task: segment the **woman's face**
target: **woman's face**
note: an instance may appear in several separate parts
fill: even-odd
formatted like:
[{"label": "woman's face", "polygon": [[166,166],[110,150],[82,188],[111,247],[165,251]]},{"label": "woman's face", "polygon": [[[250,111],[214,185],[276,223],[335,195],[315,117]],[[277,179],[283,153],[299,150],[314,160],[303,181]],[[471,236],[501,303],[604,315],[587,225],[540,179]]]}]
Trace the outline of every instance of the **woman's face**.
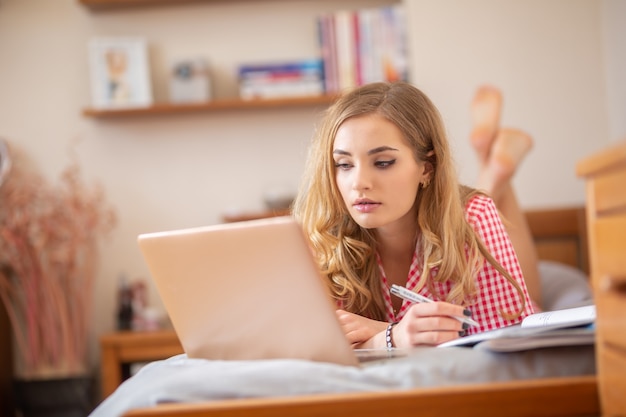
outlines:
[{"label": "woman's face", "polygon": [[357,224],[368,229],[392,226],[405,226],[414,227],[415,218],[414,205],[419,185],[427,176],[424,162],[417,162],[414,157],[413,150],[395,125],[378,114],[369,114],[348,119],[339,128],[335,138],[333,150],[336,183],[346,206],[350,214]]}]

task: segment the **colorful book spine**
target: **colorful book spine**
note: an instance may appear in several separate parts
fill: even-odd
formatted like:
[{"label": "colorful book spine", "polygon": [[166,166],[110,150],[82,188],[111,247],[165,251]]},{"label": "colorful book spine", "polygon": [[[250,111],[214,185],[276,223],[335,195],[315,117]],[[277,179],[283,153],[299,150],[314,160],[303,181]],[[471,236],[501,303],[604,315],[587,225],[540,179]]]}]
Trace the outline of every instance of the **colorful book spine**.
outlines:
[{"label": "colorful book spine", "polygon": [[324,69],[324,85],[326,93],[335,93],[361,85],[378,81],[408,81],[408,59],[407,52],[405,14],[402,4],[375,8],[366,8],[355,10],[341,10],[319,16],[317,24],[320,53]]},{"label": "colorful book spine", "polygon": [[326,92],[334,92],[338,91],[338,80],[336,58],[336,47],[334,29],[334,14],[325,14],[318,17],[317,21],[318,29],[318,38],[320,50],[320,54],[323,65],[324,87]]},{"label": "colorful book spine", "polygon": [[260,99],[320,95],[324,93],[324,74],[323,61],[319,59],[288,62],[282,62],[240,65],[238,71],[240,94],[242,99]]}]

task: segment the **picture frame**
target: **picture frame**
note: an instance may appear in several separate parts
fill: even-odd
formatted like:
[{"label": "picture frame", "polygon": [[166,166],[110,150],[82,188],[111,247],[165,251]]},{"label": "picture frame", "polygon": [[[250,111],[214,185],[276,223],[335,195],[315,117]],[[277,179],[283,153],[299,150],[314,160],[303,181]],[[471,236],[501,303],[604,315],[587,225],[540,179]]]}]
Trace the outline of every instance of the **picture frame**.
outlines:
[{"label": "picture frame", "polygon": [[117,109],[122,108],[145,107],[152,105],[153,101],[146,39],[138,37],[105,37],[92,39],[89,44],[89,53],[91,84],[92,106],[99,109]]}]

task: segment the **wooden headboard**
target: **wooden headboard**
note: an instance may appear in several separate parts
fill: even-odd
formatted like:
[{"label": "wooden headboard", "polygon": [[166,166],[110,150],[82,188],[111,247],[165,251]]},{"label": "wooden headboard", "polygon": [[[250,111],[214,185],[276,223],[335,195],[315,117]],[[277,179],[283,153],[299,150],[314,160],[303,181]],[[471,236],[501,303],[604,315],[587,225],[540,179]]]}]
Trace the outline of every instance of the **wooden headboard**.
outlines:
[{"label": "wooden headboard", "polygon": [[[585,209],[581,207],[570,207],[526,210],[525,215],[535,242],[539,259],[556,261],[576,267],[588,274],[589,270],[587,243]],[[288,209],[259,212],[240,213],[223,216],[222,221],[227,222],[234,222],[252,220],[267,217],[289,215]]]},{"label": "wooden headboard", "polygon": [[585,211],[585,207],[572,207],[570,208],[561,208],[534,210],[526,210],[525,214],[535,242],[539,258],[543,260],[553,260],[576,267],[589,274],[589,264],[587,242],[587,235]]}]

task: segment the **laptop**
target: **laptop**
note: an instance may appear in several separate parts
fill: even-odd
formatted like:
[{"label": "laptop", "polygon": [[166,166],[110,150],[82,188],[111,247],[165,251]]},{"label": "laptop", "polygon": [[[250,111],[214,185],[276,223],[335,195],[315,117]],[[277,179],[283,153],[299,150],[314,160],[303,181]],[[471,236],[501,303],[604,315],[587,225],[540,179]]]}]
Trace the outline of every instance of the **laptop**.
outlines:
[{"label": "laptop", "polygon": [[[162,232],[142,234],[138,236],[138,243],[158,292],[168,313],[175,331],[188,357],[221,360],[245,360],[285,358],[303,359],[347,365],[357,365],[359,360],[343,333],[335,313],[335,307],[322,279],[302,230],[291,216],[272,218]],[[373,358],[372,352],[364,352],[363,357]]]}]

